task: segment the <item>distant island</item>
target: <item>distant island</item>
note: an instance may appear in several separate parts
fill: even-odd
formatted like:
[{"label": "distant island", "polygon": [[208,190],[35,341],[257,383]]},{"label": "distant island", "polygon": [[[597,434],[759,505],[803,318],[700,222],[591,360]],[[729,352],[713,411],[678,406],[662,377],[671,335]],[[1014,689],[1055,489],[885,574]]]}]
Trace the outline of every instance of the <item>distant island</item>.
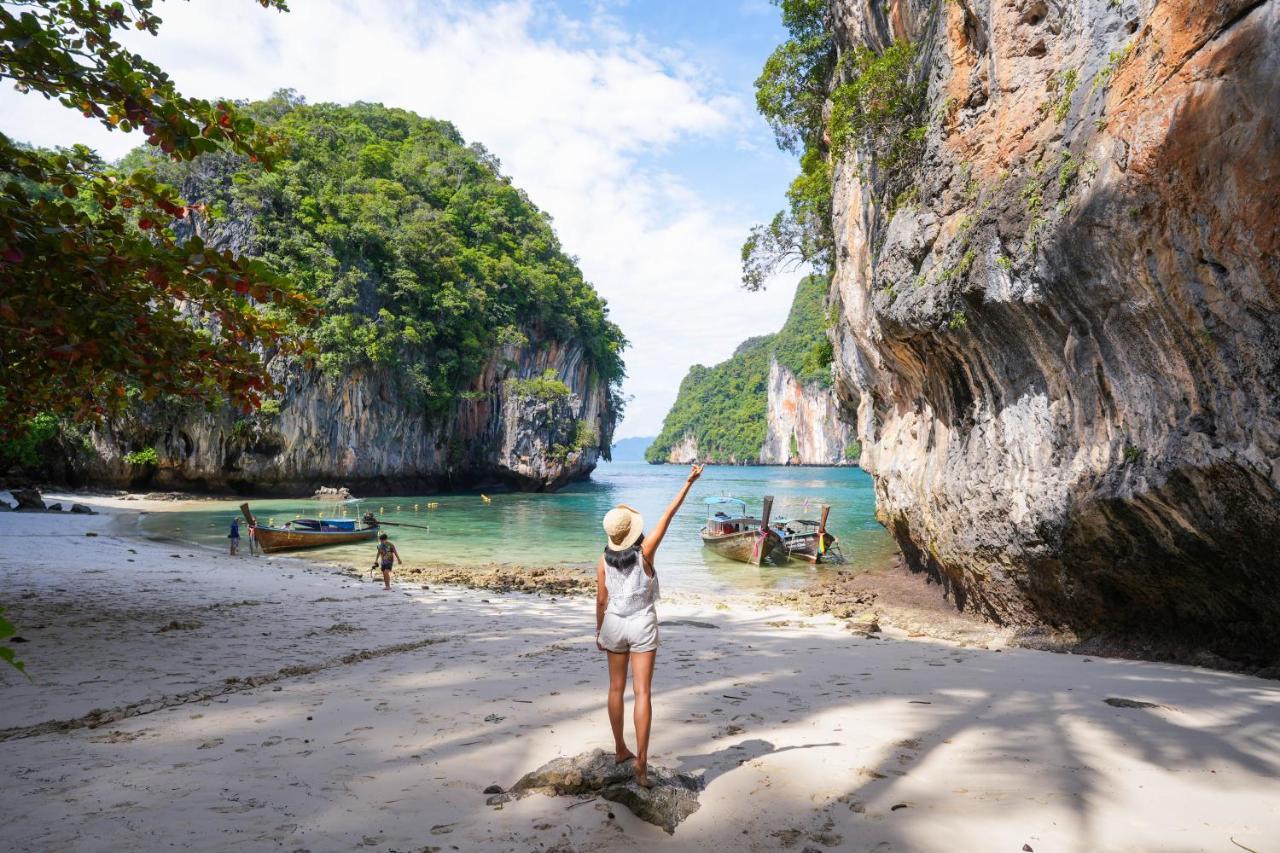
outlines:
[{"label": "distant island", "polygon": [[710,367],[694,365],[682,381],[676,401],[665,418],[661,432],[644,454],[650,463],[682,463],[697,460],[718,464],[791,464],[834,465],[856,463],[860,449],[849,422],[839,417],[831,379],[832,345],[827,335],[828,321],[825,306],[829,280],[814,275],[800,281],[788,316],[780,332],[746,339],[728,360]]},{"label": "distant island", "polygon": [[612,445],[611,452],[611,461],[618,462],[636,462],[645,460],[645,453],[648,448],[655,440],[655,436],[643,436],[622,439]]}]

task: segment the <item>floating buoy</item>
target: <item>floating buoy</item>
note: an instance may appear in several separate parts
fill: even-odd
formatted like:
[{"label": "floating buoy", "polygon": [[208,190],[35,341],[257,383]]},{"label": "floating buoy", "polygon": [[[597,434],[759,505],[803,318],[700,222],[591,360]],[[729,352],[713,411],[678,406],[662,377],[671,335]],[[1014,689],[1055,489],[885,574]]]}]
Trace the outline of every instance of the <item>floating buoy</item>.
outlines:
[{"label": "floating buoy", "polygon": [[415,504],[413,508],[414,512],[418,512],[419,510],[419,505],[417,504]]},{"label": "floating buoy", "polygon": [[380,516],[382,514],[386,514],[386,509],[385,507],[381,507],[379,512]]},{"label": "floating buoy", "polygon": [[491,498],[485,494],[481,494],[480,496],[483,502],[487,503],[491,503]]},{"label": "floating buoy", "polygon": [[433,510],[439,507],[440,504],[437,502],[431,502],[427,504],[427,510]]},{"label": "floating buoy", "polygon": [[395,512],[400,512],[402,508],[400,507],[402,506],[397,505],[395,509],[397,511]]}]

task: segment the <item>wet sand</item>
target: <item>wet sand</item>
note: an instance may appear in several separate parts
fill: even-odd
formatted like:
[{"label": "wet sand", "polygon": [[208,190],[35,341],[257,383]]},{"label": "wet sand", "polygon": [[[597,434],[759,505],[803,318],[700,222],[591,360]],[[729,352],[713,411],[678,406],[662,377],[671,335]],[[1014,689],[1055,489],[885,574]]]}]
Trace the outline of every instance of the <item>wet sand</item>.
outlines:
[{"label": "wet sand", "polygon": [[465,588],[437,579],[398,582],[390,593],[361,577],[301,559],[235,558],[185,545],[138,539],[128,517],[2,513],[3,605],[26,642],[14,645],[33,678],[0,672],[0,774],[5,847],[14,850],[189,849],[565,850],[748,849],[1098,851],[1272,849],[1280,833],[1280,683],[1193,667],[1094,658],[1005,647],[997,634],[942,640],[916,637],[887,617],[879,634],[849,630],[846,619],[741,597],[707,599],[664,588],[652,761],[704,777],[701,807],[670,836],[612,803],[535,795],[497,808],[485,804],[484,787],[509,784],[554,757],[611,745],[604,709],[604,661],[592,642],[591,597]]}]

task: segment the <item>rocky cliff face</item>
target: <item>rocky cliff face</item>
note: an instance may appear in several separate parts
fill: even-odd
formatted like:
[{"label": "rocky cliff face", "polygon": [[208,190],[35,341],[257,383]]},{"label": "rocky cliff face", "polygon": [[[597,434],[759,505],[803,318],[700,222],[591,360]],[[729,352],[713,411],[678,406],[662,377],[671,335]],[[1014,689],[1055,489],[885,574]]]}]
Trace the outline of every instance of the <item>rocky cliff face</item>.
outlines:
[{"label": "rocky cliff face", "polygon": [[[212,415],[203,411],[146,411],[92,434],[93,451],[75,462],[74,479],[117,486],[308,495],[317,485],[339,483],[365,493],[501,482],[524,490],[552,489],[591,473],[612,432],[614,420],[606,386],[595,378],[580,347],[551,342],[521,347],[507,346],[498,351],[446,421],[430,420],[403,399],[396,377],[386,372],[361,372],[336,380],[291,364],[272,364],[274,375],[287,387],[278,415]],[[524,393],[518,381],[544,376],[549,370],[570,389],[568,395]],[[155,447],[159,461],[154,465],[130,464],[124,455],[143,447]]]},{"label": "rocky cliff face", "polygon": [[700,460],[696,437],[690,433],[686,433],[680,441],[671,447],[666,457],[665,462],[673,464],[690,464]]},{"label": "rocky cliff face", "polygon": [[875,476],[881,515],[914,565],[942,579],[960,604],[1013,624],[1046,620],[1081,631],[1178,638],[1244,657],[1268,657],[1280,651],[1280,303],[1280,0],[950,0],[946,2],[837,0],[834,9],[841,52],[907,38],[918,43],[928,86],[929,116],[925,157],[913,170],[916,202],[892,210],[877,197],[858,153],[837,164],[835,186],[837,265],[833,287],[842,309],[836,344],[837,388],[856,409],[863,466]]},{"label": "rocky cliff face", "polygon": [[801,383],[792,372],[773,358],[770,363],[766,412],[767,432],[760,454],[761,464],[841,465],[847,463],[846,450],[855,441],[850,423],[841,419],[838,402],[831,388],[814,383]]}]

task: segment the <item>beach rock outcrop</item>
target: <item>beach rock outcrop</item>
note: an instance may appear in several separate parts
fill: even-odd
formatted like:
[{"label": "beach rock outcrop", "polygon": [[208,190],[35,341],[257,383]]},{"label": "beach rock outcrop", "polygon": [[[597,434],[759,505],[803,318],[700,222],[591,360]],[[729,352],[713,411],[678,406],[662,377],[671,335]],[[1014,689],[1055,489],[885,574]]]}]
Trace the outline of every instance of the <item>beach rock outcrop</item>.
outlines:
[{"label": "beach rock outcrop", "polygon": [[46,507],[39,490],[32,488],[17,488],[9,491],[15,502],[15,510],[33,510],[44,511]]},{"label": "beach rock outcrop", "polygon": [[330,501],[346,501],[352,499],[352,492],[346,487],[336,487],[320,486],[311,497],[315,500]]},{"label": "beach rock outcrop", "polygon": [[864,468],[875,477],[879,514],[913,566],[941,580],[957,603],[1009,624],[1047,622],[1090,635],[1162,635],[1240,658],[1267,659],[1280,653],[1280,303],[1280,0],[1149,0],[1079,3],[1032,0],[835,0],[834,30],[841,55],[912,41],[928,95],[918,120],[924,150],[902,175],[879,170],[859,147],[834,163],[836,350],[837,389],[855,414]]},{"label": "beach rock outcrop", "polygon": [[574,756],[557,758],[521,778],[505,793],[490,797],[487,802],[493,805],[537,793],[553,796],[596,796],[625,806],[639,818],[674,833],[677,826],[699,808],[698,798],[702,785],[698,777],[651,764],[648,769],[648,777],[653,787],[644,789],[635,782],[631,761],[618,765],[613,755],[597,749]]}]

